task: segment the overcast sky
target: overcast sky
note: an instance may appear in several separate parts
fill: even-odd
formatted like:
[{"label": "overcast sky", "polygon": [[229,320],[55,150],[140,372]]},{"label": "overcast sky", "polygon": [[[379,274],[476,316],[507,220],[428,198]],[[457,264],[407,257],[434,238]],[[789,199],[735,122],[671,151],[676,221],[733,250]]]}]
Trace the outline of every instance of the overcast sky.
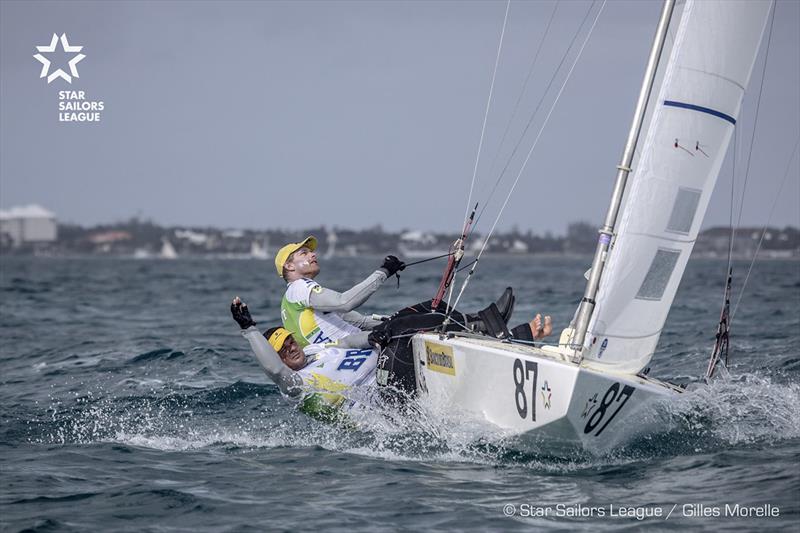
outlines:
[{"label": "overcast sky", "polygon": [[[262,228],[299,228],[320,225],[360,228],[380,224],[389,229],[413,228],[456,232],[462,223],[506,2],[19,2],[3,0],[0,6],[0,208],[36,202],[55,212],[60,220],[88,224],[118,221],[138,214],[162,224]],[[614,1],[608,2],[499,225],[563,233],[569,221],[584,220],[599,225],[604,217],[661,2]],[[483,200],[591,3],[576,0],[559,4],[551,31],[492,174],[490,167],[538,43],[553,10],[553,2],[514,2],[511,8],[479,170],[476,197]],[[800,1],[778,1],[742,224],[764,225],[800,130]],[[73,81],[39,79],[42,64],[33,58],[37,45],[48,45],[53,33],[64,34],[86,54]],[[87,99],[105,102],[100,125],[58,122],[58,90],[83,90]],[[800,173],[796,157],[772,218],[773,225],[800,225]],[[731,166],[725,163],[704,226],[728,223]],[[764,40],[738,126],[748,148],[766,45]],[[51,55],[62,69],[74,53]],[[504,197],[512,178],[499,187]]]}]

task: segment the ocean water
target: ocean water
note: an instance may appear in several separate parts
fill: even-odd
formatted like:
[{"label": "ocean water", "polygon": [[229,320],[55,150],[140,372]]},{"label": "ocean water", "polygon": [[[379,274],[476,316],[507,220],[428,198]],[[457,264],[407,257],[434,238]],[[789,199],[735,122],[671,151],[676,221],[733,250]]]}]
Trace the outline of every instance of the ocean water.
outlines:
[{"label": "ocean water", "polygon": [[[359,429],[347,430],[324,425],[296,412],[262,373],[227,310],[232,296],[241,295],[263,327],[276,323],[283,286],[268,261],[4,258],[0,258],[0,527],[5,531],[81,531],[448,530],[634,530],[644,525],[656,530],[799,530],[800,511],[800,261],[757,262],[733,320],[731,377],[707,387],[699,387],[653,413],[663,421],[663,430],[599,457],[578,454],[562,458],[520,448],[468,417],[423,404],[413,417],[381,408]],[[552,314],[557,331],[568,322],[583,291],[582,275],[590,260],[501,257],[484,259],[460,307],[472,310],[497,297],[507,283],[515,287],[518,301],[512,322],[523,322],[538,312]],[[653,376],[689,384],[703,374],[719,316],[725,272],[724,261],[691,260],[650,370]],[[363,308],[382,313],[433,296],[443,264],[438,261],[407,269],[399,284],[389,281]],[[325,260],[319,280],[332,288],[346,288],[379,265],[379,258]],[[749,264],[735,263],[735,302]]]}]

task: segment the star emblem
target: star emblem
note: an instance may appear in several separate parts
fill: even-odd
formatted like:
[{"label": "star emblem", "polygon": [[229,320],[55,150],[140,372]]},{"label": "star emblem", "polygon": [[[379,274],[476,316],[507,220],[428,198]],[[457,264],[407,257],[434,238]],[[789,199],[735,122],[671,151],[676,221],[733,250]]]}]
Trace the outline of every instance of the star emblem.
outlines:
[{"label": "star emblem", "polygon": [[541,388],[541,392],[545,408],[548,409],[551,407],[551,403],[552,393],[548,381],[545,380],[543,385]]},{"label": "star emblem", "polygon": [[[59,37],[54,32],[51,42],[49,46],[42,45],[36,47],[39,53],[35,54],[33,57],[42,63],[42,69],[40,74],[40,78],[46,77],[48,84],[59,77],[71,84],[73,77],[80,78],[76,66],[78,62],[85,58],[85,55],[80,53],[84,46],[71,46],[65,33]],[[41,54],[55,52],[59,39],[64,53],[78,53],[68,63],[70,74],[59,68],[51,73],[48,73],[51,65],[51,61]]]},{"label": "star emblem", "polygon": [[593,410],[597,407],[597,393],[595,393],[594,396],[590,397],[586,402],[584,409],[581,415],[581,418],[585,418],[591,414]]}]

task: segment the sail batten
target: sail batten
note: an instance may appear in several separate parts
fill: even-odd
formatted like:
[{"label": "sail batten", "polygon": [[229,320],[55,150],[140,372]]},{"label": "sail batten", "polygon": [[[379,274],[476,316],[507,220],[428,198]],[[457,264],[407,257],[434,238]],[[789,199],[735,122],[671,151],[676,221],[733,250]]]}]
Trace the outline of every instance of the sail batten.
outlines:
[{"label": "sail batten", "polygon": [[657,95],[652,105],[645,136],[627,186],[622,210],[597,294],[597,302],[584,343],[584,360],[593,365],[600,365],[624,372],[638,372],[646,366],[654,351],[701,225],[738,117],[744,92],[751,74],[771,6],[768,2],[733,2],[726,0],[688,0],[684,8]]}]

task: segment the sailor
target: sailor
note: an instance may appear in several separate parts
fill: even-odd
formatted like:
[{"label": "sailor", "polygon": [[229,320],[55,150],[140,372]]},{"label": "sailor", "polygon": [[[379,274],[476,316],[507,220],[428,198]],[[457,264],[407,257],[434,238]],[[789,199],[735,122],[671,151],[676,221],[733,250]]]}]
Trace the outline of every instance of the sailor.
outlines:
[{"label": "sailor", "polygon": [[298,402],[300,410],[313,417],[329,421],[341,420],[342,414],[349,411],[355,402],[349,396],[349,392],[355,387],[370,385],[375,382],[377,355],[372,349],[346,349],[334,347],[325,347],[310,356],[306,355],[294,336],[284,327],[273,327],[262,333],[257,329],[246,304],[236,297],[231,304],[231,314],[242,330],[242,334],[249,342],[252,350],[266,374],[273,380],[283,394],[291,400]]},{"label": "sailor", "polygon": [[275,264],[278,275],[284,279],[288,285],[281,303],[281,317],[284,328],[291,332],[301,349],[311,344],[332,343],[349,336],[354,345],[368,346],[365,335],[356,335],[369,330],[381,322],[354,311],[372,295],[385,280],[405,268],[405,264],[393,255],[387,256],[380,267],[361,282],[342,293],[323,287],[313,279],[321,272],[316,253],[317,241],[315,237],[310,236],[300,242],[287,244],[278,251],[275,258]]}]

